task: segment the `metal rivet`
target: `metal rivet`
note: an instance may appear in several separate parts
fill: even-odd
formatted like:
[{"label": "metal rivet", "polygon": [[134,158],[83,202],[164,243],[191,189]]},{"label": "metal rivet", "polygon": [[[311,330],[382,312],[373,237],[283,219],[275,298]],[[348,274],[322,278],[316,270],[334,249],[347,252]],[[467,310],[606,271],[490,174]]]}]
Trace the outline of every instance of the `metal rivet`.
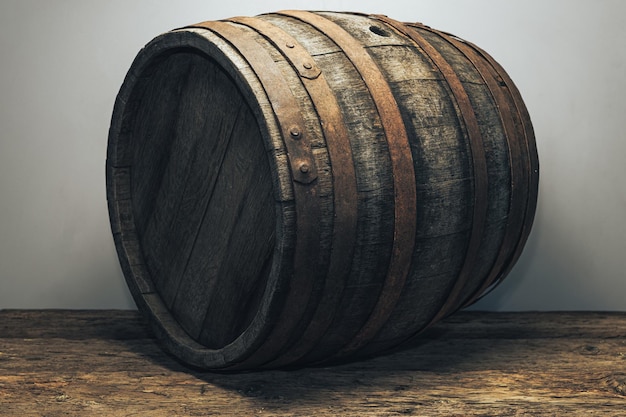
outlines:
[{"label": "metal rivet", "polygon": [[303,65],[304,68],[307,69],[311,69],[312,67],[312,66],[309,62],[305,62]]},{"label": "metal rivet", "polygon": [[301,133],[297,126],[294,126],[290,128],[290,133],[291,137],[295,139],[299,139],[301,135]]},{"label": "metal rivet", "polygon": [[290,48],[294,48],[296,46],[292,43],[288,42],[287,44],[286,42],[286,47],[292,49]]},{"label": "metal rivet", "polygon": [[300,172],[304,174],[308,173],[310,169],[308,164],[304,163],[302,164],[301,164],[299,168]]}]

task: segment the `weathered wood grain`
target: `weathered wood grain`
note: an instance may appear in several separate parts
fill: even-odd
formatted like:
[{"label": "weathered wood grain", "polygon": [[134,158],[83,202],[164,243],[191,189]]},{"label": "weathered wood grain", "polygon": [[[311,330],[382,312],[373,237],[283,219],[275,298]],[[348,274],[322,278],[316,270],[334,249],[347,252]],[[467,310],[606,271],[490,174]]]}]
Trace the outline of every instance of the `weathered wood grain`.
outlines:
[{"label": "weathered wood grain", "polygon": [[536,191],[536,173],[519,173],[531,167],[535,149],[521,101],[501,70],[482,52],[458,39],[420,25],[406,25],[382,16],[351,13],[285,11],[258,17],[199,23],[158,36],[139,53],[118,96],[111,126],[107,170],[107,191],[113,232],[123,270],[140,310],[152,316],[152,323],[170,351],[186,362],[209,369],[248,369],[331,360],[358,352],[362,356],[395,346],[479,295],[513,263],[528,232]]},{"label": "weathered wood grain", "polygon": [[162,351],[152,338],[136,311],[34,311],[0,310],[0,407],[2,416],[312,416],[622,416],[626,407],[626,313],[494,313],[462,312],[436,325],[411,347],[378,358],[341,365],[293,370],[227,374],[199,372],[185,367]]},{"label": "weathered wood grain", "polygon": [[[260,295],[258,289],[264,287],[268,273],[265,264],[273,249],[274,221],[270,169],[263,151],[263,142],[253,115],[235,85],[224,72],[211,61],[197,53],[178,52],[153,65],[136,87],[141,110],[137,113],[133,138],[134,156],[132,170],[134,215],[148,269],[164,301],[187,332],[212,347],[220,347],[233,340],[251,321],[250,317],[240,316],[231,310],[248,304],[252,310],[259,304]],[[213,296],[215,286],[220,287],[219,297]],[[180,83],[167,83],[181,78]]]}]

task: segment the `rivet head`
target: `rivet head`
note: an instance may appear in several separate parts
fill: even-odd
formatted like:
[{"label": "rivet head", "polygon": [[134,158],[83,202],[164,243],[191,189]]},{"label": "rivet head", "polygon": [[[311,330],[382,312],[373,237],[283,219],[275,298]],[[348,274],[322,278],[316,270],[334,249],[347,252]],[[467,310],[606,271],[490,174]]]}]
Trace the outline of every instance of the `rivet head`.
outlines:
[{"label": "rivet head", "polygon": [[296,126],[294,126],[290,128],[290,134],[293,139],[300,139],[301,135],[301,133],[298,127]]},{"label": "rivet head", "polygon": [[291,49],[295,47],[295,45],[293,43],[289,42],[287,44],[286,42],[286,47]]},{"label": "rivet head", "polygon": [[299,167],[300,172],[304,174],[308,173],[310,169],[309,165],[305,163],[302,163]]},{"label": "rivet head", "polygon": [[312,68],[312,64],[308,62],[304,62],[306,63],[303,63],[303,67],[306,69],[310,69]]}]

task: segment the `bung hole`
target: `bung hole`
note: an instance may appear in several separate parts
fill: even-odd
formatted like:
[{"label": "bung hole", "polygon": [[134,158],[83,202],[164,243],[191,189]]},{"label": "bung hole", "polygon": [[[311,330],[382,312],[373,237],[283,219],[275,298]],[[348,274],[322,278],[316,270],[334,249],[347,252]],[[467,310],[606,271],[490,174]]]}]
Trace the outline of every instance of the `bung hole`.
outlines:
[{"label": "bung hole", "polygon": [[392,35],[391,34],[382,28],[378,26],[370,26],[369,29],[372,32],[377,35],[384,37],[389,37]]}]

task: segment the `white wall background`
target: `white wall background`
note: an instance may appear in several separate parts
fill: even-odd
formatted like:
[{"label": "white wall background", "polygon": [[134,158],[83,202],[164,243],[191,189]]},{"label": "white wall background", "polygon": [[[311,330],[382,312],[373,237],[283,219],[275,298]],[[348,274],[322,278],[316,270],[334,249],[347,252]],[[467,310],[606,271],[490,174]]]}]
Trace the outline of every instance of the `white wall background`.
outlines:
[{"label": "white wall background", "polygon": [[419,21],[465,38],[484,48],[502,64],[521,90],[535,126],[541,165],[540,198],[534,230],[522,258],[506,282],[476,307],[484,309],[507,310],[626,310],[626,18],[626,3],[619,0],[521,0],[505,2],[496,0],[313,1],[297,0],[244,1],[184,0],[178,1],[0,0],[0,308],[134,308],[117,262],[106,210],[104,168],[107,132],[114,100],[126,72],[139,49],[158,33],[193,22],[260,13],[288,8],[342,10],[382,13],[403,21]]}]

